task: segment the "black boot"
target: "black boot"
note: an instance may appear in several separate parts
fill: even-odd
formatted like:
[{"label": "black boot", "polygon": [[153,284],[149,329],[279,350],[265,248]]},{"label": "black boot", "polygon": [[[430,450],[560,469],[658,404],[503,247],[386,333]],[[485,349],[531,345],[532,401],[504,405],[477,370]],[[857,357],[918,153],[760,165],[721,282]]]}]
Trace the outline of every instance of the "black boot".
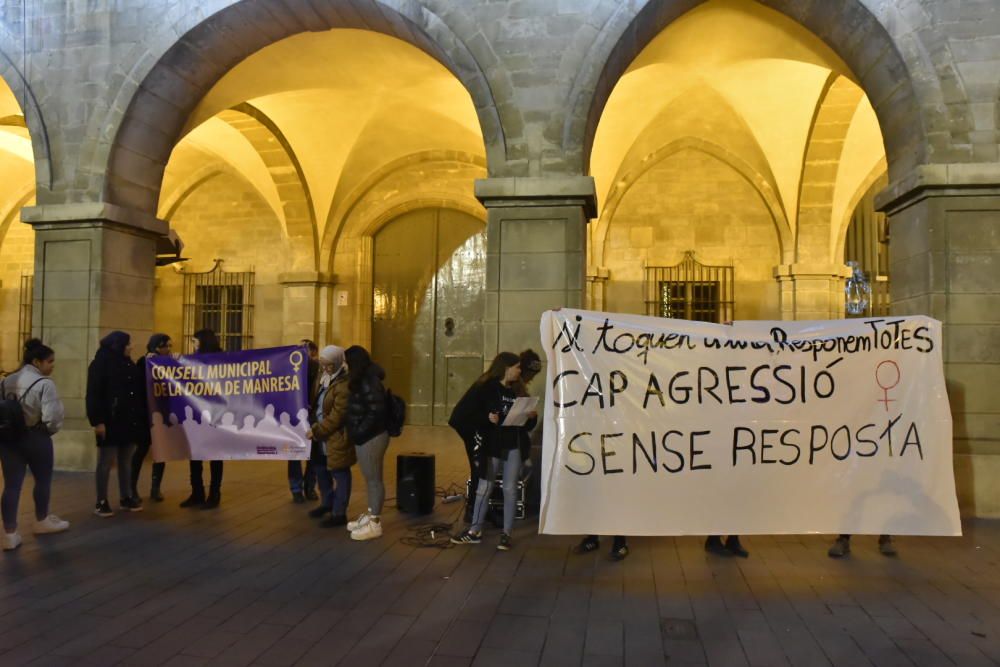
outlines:
[{"label": "black boot", "polygon": [[165,499],[160,490],[160,481],[154,479],[151,486],[150,499],[156,502],[161,502]]},{"label": "black boot", "polygon": [[725,548],[732,554],[741,558],[748,558],[749,554],[747,550],[741,545],[739,535],[731,535],[726,539]]},{"label": "black boot", "polygon": [[204,489],[193,489],[190,496],[180,504],[180,508],[194,508],[203,506],[205,502],[205,496]]},{"label": "black boot", "polygon": [[704,547],[707,552],[717,555],[724,556],[730,556],[731,552],[727,550],[723,544],[720,536],[712,535],[707,538]]},{"label": "black boot", "polygon": [[611,558],[615,560],[622,560],[627,557],[629,553],[629,549],[627,545],[627,539],[623,536],[615,536],[610,554]]},{"label": "black boot", "polygon": [[573,548],[573,552],[577,554],[585,554],[596,550],[600,547],[599,537],[596,535],[588,535],[582,539],[580,543]]},{"label": "black boot", "polygon": [[217,508],[221,501],[221,495],[219,490],[211,490],[204,503],[201,509],[207,510]]}]

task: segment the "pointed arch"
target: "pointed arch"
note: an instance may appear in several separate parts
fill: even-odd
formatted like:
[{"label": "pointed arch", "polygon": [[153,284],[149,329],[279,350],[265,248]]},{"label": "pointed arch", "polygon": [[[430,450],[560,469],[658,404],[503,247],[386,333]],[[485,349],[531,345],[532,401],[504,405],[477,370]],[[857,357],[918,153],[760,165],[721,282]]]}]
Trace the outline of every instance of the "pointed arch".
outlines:
[{"label": "pointed arch", "polygon": [[595,228],[592,247],[596,251],[600,251],[602,257],[595,257],[595,263],[600,264],[603,260],[605,242],[616,211],[626,194],[641,177],[657,164],[683,151],[692,150],[706,154],[729,166],[753,187],[769,212],[774,223],[779,243],[779,252],[783,262],[787,262],[794,250],[793,234],[779,197],[769,181],[744,159],[719,145],[697,137],[689,136],[675,140],[643,158],[634,169],[620,177],[611,191]]},{"label": "pointed arch", "polygon": [[[128,72],[104,126],[95,126],[87,177],[103,178],[104,199],[110,203],[153,213],[168,157],[194,107],[229,69],[253,53],[288,36],[307,31],[322,31],[338,28],[356,28],[382,33],[414,45],[441,63],[462,82],[473,100],[483,133],[489,163],[501,164],[507,156],[498,110],[485,73],[469,49],[437,15],[419,3],[393,0],[355,0],[349,3],[317,3],[306,0],[287,0],[279,3],[268,0],[208,1],[202,12],[183,14],[181,2],[168,11],[180,40],[167,39],[134,55],[135,71]],[[121,118],[114,118],[115,109],[127,109]]]}]

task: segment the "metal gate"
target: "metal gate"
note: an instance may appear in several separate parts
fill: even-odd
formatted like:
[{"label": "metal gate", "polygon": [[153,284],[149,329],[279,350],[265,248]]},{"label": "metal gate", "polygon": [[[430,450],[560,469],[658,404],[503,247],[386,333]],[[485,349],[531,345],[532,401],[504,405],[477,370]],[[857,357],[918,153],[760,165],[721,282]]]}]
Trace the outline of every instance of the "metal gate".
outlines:
[{"label": "metal gate", "polygon": [[728,322],[733,319],[734,307],[734,267],[706,265],[696,261],[693,251],[686,251],[681,263],[671,266],[645,266],[644,271],[644,282],[646,315],[709,322]]}]

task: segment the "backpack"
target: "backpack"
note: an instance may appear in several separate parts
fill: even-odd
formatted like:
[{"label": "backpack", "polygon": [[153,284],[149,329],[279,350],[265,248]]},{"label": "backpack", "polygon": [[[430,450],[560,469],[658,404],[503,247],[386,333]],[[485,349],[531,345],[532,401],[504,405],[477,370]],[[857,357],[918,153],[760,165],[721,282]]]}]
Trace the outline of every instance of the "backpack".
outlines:
[{"label": "backpack", "polygon": [[0,444],[13,444],[28,431],[21,404],[34,386],[46,378],[42,377],[34,381],[18,400],[15,393],[9,396],[5,393],[2,382],[0,382]]},{"label": "backpack", "polygon": [[397,437],[401,435],[405,420],[406,414],[406,403],[400,396],[393,394],[391,390],[386,387],[385,394],[386,427],[390,437]]}]

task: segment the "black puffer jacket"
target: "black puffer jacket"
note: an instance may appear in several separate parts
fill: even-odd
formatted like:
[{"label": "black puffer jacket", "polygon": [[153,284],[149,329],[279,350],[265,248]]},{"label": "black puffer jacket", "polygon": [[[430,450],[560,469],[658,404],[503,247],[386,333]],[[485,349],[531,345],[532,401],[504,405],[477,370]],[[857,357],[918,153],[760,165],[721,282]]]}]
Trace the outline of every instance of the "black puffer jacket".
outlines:
[{"label": "black puffer jacket", "polygon": [[118,347],[119,341],[109,341],[111,334],[102,341],[101,346],[88,368],[86,403],[87,418],[92,426],[105,424],[106,436],[97,446],[126,446],[144,443],[149,440],[148,417],[146,407],[143,402],[144,391],[142,387],[144,378],[140,368]]},{"label": "black puffer jacket", "polygon": [[385,390],[383,384],[385,373],[381,367],[372,363],[360,380],[358,387],[350,389],[346,418],[346,428],[349,440],[359,448],[373,438],[387,431],[386,419]]}]

